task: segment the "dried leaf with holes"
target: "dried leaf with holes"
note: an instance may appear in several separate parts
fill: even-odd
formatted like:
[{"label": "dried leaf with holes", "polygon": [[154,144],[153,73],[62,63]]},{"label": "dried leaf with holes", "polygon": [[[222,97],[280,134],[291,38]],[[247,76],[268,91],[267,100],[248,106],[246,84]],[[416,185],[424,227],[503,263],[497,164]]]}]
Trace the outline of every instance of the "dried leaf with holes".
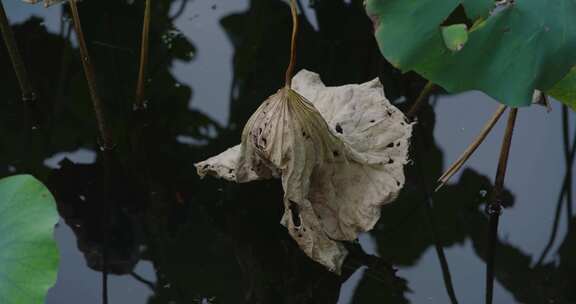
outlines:
[{"label": "dried leaf with holes", "polygon": [[327,88],[316,74],[303,69],[293,78],[292,89],[285,87],[267,99],[250,118],[243,131],[242,143],[216,156],[196,164],[199,176],[211,175],[240,183],[261,179],[282,178],[285,212],[281,222],[306,254],[332,271],[339,273],[347,252],[341,241],[350,241],[356,239],[359,233],[372,229],[379,218],[381,206],[394,200],[404,184],[403,168],[407,161],[407,155],[412,126],[406,122],[403,114],[385,98],[381,83],[376,79],[366,83]]}]

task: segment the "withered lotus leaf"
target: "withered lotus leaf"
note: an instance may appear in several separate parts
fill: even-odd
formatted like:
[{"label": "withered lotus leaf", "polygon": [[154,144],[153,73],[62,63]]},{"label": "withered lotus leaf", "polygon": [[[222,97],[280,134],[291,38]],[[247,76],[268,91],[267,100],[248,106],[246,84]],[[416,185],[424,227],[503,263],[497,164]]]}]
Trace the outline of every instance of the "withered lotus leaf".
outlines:
[{"label": "withered lotus leaf", "polygon": [[385,98],[382,84],[377,79],[361,84],[327,87],[323,84],[318,74],[303,69],[293,78],[292,88],[284,87],[265,101],[250,118],[244,129],[241,144],[231,148],[218,155],[196,164],[199,176],[210,175],[241,183],[262,179],[281,178],[284,194],[285,211],[281,222],[306,254],[332,271],[339,273],[347,252],[341,241],[350,241],[356,239],[359,233],[371,230],[379,218],[381,206],[394,200],[404,184],[403,168],[407,161],[408,148],[413,126],[406,122],[404,115]]}]

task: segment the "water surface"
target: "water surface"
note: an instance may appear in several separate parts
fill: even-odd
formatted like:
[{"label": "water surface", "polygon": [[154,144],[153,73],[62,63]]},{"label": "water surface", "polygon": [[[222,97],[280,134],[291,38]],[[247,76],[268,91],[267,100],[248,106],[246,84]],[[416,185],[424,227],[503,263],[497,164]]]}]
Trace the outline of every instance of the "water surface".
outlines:
[{"label": "water surface", "polygon": [[[80,3],[80,12],[105,106],[106,121],[113,133],[115,149],[107,154],[99,150],[95,120],[65,5],[46,9],[13,1],[4,3],[40,99],[33,105],[21,102],[17,83],[4,49],[0,50],[2,101],[0,105],[0,176],[30,172],[45,182],[56,197],[62,219],[55,231],[62,259],[57,285],[48,293],[47,304],[102,303],[105,293],[110,303],[450,303],[445,275],[448,270],[458,303],[483,303],[488,218],[484,212],[493,181],[506,118],[502,119],[462,172],[456,175],[448,186],[428,199],[427,194],[442,171],[464,150],[498,106],[496,102],[478,91],[450,96],[438,90],[421,111],[412,153],[413,164],[407,168],[407,185],[399,200],[383,209],[383,217],[374,230],[360,237],[355,261],[340,278],[322,269],[303,254],[279,224],[282,209],[280,184],[272,182],[238,186],[210,179],[200,181],[192,164],[237,143],[243,124],[258,105],[280,87],[287,61],[290,18],[287,3],[277,0],[154,1],[151,37],[151,57],[147,87],[147,111],[132,112],[143,7],[140,0],[130,6],[123,1],[86,1]],[[574,141],[576,114],[563,115],[558,102],[549,114],[542,106],[520,109],[506,181],[505,209],[501,217],[494,303],[576,303],[575,285],[576,232],[569,202],[559,199],[567,170],[564,134]],[[371,34],[371,26],[358,1],[316,0],[312,7],[304,0],[298,67],[317,71],[328,85],[363,82],[378,77],[383,81],[388,98],[405,110],[425,83],[414,74],[401,75],[381,58]],[[449,269],[441,269],[437,248],[443,248]],[[399,269],[395,276],[387,270],[387,264]],[[364,260],[362,252],[380,258]],[[567,188],[573,192],[576,186],[572,179]],[[549,243],[551,247],[542,259],[541,255]],[[569,129],[563,128],[563,119],[569,121]]]}]

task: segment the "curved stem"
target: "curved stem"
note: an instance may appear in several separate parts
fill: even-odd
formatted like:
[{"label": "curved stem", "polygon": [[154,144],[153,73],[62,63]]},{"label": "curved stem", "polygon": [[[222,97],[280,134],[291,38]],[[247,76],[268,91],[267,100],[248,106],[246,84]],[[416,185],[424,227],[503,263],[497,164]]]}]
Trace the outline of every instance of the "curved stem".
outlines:
[{"label": "curved stem", "polygon": [[422,154],[420,151],[421,144],[420,139],[422,132],[422,127],[420,124],[416,124],[415,137],[414,135],[415,147],[415,162],[414,164],[418,178],[417,181],[422,190],[424,203],[423,204],[429,224],[431,234],[437,256],[442,272],[442,278],[451,304],[458,304],[458,302],[448,262],[442,245],[440,242],[439,234],[437,230],[437,224],[434,212],[434,200],[428,184],[424,178],[426,175],[423,167],[422,158]]},{"label": "curved stem", "polygon": [[[571,215],[571,204],[572,170],[576,153],[576,128],[575,130],[571,145],[568,136],[570,132],[568,129],[569,125],[567,120],[568,116],[563,114],[563,121],[562,125],[564,137],[563,138],[564,150],[565,156],[566,170],[559,196],[558,196],[554,219],[553,221],[551,233],[547,243],[541,255],[540,256],[536,265],[542,265],[545,259],[555,242],[557,234],[562,207],[562,203],[570,190],[570,198],[566,201],[570,208],[567,208],[568,217]],[[570,227],[570,223],[568,223],[568,230]]]},{"label": "curved stem", "polygon": [[0,31],[2,32],[2,36],[6,46],[21,89],[22,95],[22,99],[25,101],[32,101],[36,99],[36,95],[30,81],[24,64],[16,43],[14,35],[7,18],[2,2],[0,2]]},{"label": "curved stem", "polygon": [[185,11],[189,1],[187,0],[182,0],[178,9],[174,14],[168,18],[173,22],[182,15]]},{"label": "curved stem", "polygon": [[[570,145],[570,133],[568,107],[563,104],[562,111],[563,140],[564,153],[566,165],[566,181],[568,185],[572,185],[572,166],[573,162],[570,156],[571,152]],[[572,222],[572,186],[568,186],[566,189],[567,226],[568,224],[567,231],[570,231]]]},{"label": "curved stem", "polygon": [[562,204],[564,200],[565,190],[566,185],[566,180],[565,178],[562,186],[560,194],[558,198],[555,213],[554,219],[552,225],[552,230],[550,236],[546,245],[536,264],[538,266],[542,265],[549,252],[552,248],[556,239],[560,219],[560,215],[562,210]]},{"label": "curved stem", "polygon": [[510,110],[506,131],[502,143],[495,182],[495,186],[493,190],[491,201],[487,206],[487,212],[490,218],[489,239],[487,258],[486,285],[486,304],[492,304],[493,299],[493,295],[495,260],[499,219],[502,210],[501,195],[503,191],[505,178],[514,128],[518,109],[514,108]]},{"label": "curved stem", "polygon": [[292,28],[291,42],[290,57],[290,61],[288,67],[286,71],[285,79],[285,83],[286,87],[291,87],[292,78],[295,65],[296,57],[296,43],[298,30],[299,26],[297,10],[297,5],[295,0],[290,0],[290,6],[292,18],[293,27]]},{"label": "curved stem", "polygon": [[88,51],[84,36],[76,3],[76,0],[68,0],[72,14],[74,26],[79,44],[82,62],[90,93],[96,117],[98,129],[102,141],[101,145],[104,150],[112,149],[113,143],[105,122],[102,104],[101,100],[97,92],[96,79],[94,70]]},{"label": "curved stem", "polygon": [[139,282],[140,282],[146,286],[151,290],[154,291],[155,287],[154,283],[153,282],[146,279],[137,273],[133,270],[130,272],[130,276],[132,277]]},{"label": "curved stem", "polygon": [[478,136],[475,139],[462,154],[446,171],[438,180],[438,185],[435,191],[437,191],[444,186],[455,173],[457,173],[460,169],[482,143],[490,132],[494,126],[498,121],[506,108],[504,105],[500,105],[496,111],[485,125]]},{"label": "curved stem", "polygon": [[412,119],[417,115],[419,109],[426,98],[431,92],[434,89],[435,85],[430,81],[428,81],[425,86],[422,90],[414,103],[406,114],[407,118]]},{"label": "curved stem", "polygon": [[136,92],[135,107],[138,109],[142,109],[144,106],[144,88],[146,69],[148,60],[149,40],[149,31],[151,15],[151,0],[146,0],[145,5],[145,10],[143,23],[141,47],[140,62],[137,85]]}]

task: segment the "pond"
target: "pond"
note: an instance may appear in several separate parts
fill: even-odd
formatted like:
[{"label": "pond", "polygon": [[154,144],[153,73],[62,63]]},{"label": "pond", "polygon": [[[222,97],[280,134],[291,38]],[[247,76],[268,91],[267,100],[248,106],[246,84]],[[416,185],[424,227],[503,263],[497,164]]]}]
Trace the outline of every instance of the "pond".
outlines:
[{"label": "pond", "polygon": [[[485,212],[494,178],[506,121],[503,117],[467,164],[443,189],[433,193],[437,178],[473,140],[499,104],[479,91],[450,96],[437,88],[419,114],[405,188],[396,202],[383,207],[382,217],[373,231],[361,235],[358,242],[350,245],[356,259],[338,277],[306,257],[279,223],[283,210],[280,182],[262,182],[238,185],[211,178],[200,180],[193,164],[238,143],[243,125],[259,104],[281,86],[289,55],[290,11],[287,3],[280,0],[153,0],[145,110],[133,112],[144,1],[85,0],[78,5],[103,102],[105,120],[115,144],[112,151],[100,150],[96,121],[66,5],[45,8],[14,1],[3,1],[38,96],[37,101],[24,103],[5,48],[0,49],[1,86],[0,121],[0,177],[29,172],[44,182],[56,197],[61,220],[55,231],[61,258],[58,280],[47,296],[47,304],[86,303],[484,303],[489,218]],[[554,102],[550,112],[539,106],[520,108],[511,150],[497,242],[494,303],[576,303],[576,224],[571,201],[576,184],[570,175],[575,165],[566,158],[576,137],[576,115]],[[426,82],[413,73],[401,74],[382,58],[372,35],[372,26],[359,1],[331,0],[302,1],[297,69],[317,71],[328,86],[364,82],[379,76],[389,99],[401,109],[407,109]]]}]

